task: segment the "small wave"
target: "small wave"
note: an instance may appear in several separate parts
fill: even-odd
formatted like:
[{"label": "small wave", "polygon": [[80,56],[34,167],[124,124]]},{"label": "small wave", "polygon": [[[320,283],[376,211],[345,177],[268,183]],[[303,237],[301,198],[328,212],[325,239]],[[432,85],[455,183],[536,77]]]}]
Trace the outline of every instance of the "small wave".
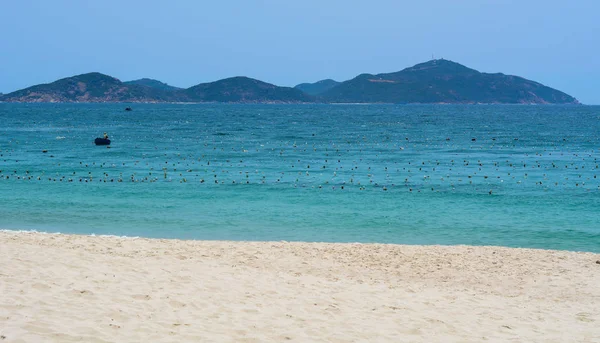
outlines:
[{"label": "small wave", "polygon": [[61,140],[67,138],[64,136],[57,136],[56,138],[57,140]]},{"label": "small wave", "polygon": [[65,235],[78,236],[101,237],[105,237],[125,239],[140,239],[140,236],[113,235],[109,235],[105,234],[97,235],[95,233],[87,234],[76,234],[56,232],[39,231],[34,229],[28,230],[22,230],[0,229],[0,233],[5,233],[18,235],[21,234],[34,234],[57,235]]},{"label": "small wave", "polygon": [[19,234],[26,233],[31,233],[50,234],[60,234],[60,232],[52,232],[38,231],[33,229],[29,230],[25,230],[19,229],[21,230],[15,229],[16,230],[6,229],[0,229],[0,232],[3,233]]}]

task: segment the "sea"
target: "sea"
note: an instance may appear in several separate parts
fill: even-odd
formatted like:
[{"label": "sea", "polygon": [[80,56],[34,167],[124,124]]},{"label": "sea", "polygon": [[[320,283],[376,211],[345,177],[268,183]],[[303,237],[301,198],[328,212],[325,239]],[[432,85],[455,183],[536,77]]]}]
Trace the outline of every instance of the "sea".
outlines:
[{"label": "sea", "polygon": [[[396,244],[487,245],[600,252],[600,106],[464,105],[344,105],[208,104],[20,104],[0,103],[0,229],[139,237],[216,240],[392,243]],[[95,145],[93,140],[106,132],[112,141],[109,147]]]}]

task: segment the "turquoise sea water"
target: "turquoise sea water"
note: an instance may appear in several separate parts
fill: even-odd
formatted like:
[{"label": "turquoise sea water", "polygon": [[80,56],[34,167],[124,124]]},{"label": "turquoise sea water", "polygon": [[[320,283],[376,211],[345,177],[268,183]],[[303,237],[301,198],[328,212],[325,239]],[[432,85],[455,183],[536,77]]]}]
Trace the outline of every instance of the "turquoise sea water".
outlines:
[{"label": "turquoise sea water", "polygon": [[[600,107],[588,106],[306,105],[216,105],[135,104],[133,112],[124,112],[124,104],[0,104],[0,228],[87,234],[102,234],[193,239],[270,240],[495,245],[577,250],[600,252]],[[110,148],[94,146],[93,139],[107,131],[113,141]]]}]

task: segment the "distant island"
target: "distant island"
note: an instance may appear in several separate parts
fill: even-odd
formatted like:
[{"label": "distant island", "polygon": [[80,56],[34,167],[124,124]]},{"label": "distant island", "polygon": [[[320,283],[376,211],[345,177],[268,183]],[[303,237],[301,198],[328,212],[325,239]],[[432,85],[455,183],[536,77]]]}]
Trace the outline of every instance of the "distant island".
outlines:
[{"label": "distant island", "polygon": [[294,88],[298,89],[310,95],[317,96],[340,84],[341,83],[331,79],[322,80],[314,83],[303,83],[295,86]]},{"label": "distant island", "polygon": [[499,73],[483,73],[448,60],[436,59],[397,72],[380,74],[362,74],[348,81],[340,82],[329,79],[313,83],[303,83],[292,88],[278,86],[247,77],[234,77],[197,85],[186,89],[171,86],[159,81],[147,78],[124,82],[116,78],[96,72],[61,79],[51,83],[37,85],[0,96],[0,101],[7,102],[90,102],[94,103],[113,102],[192,102],[259,103],[391,103],[498,104],[580,104],[575,98],[563,92],[523,78]]}]

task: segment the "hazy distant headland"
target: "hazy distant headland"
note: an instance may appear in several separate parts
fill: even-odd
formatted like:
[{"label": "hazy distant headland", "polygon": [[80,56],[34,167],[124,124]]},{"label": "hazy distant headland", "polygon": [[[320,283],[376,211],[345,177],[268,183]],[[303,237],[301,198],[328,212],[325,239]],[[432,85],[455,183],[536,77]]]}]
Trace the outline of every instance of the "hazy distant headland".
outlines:
[{"label": "hazy distant headland", "polygon": [[117,102],[146,102],[150,103],[169,102],[282,103],[418,103],[475,104],[479,103],[498,104],[580,104],[575,98],[563,92],[523,78],[499,73],[483,73],[448,60],[439,59],[421,63],[394,73],[372,74],[361,74],[350,80],[339,82],[329,79],[311,83],[303,83],[293,87],[282,87],[247,77],[234,77],[196,85],[186,89],[171,86],[159,81],[145,78],[138,80],[123,82],[116,78],[95,72],[64,78],[48,84],[40,84],[0,96],[0,101],[9,102],[89,102],[94,103]]}]

